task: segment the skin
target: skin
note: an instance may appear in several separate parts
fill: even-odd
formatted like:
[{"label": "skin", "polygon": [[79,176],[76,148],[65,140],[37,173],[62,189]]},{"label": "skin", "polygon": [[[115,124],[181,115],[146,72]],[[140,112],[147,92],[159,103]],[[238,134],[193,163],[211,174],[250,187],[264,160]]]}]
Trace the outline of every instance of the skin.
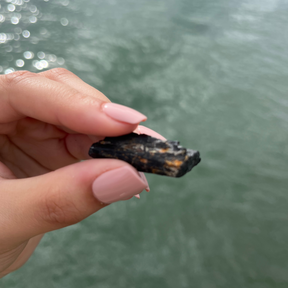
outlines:
[{"label": "skin", "polygon": [[28,260],[40,241],[44,233],[74,224],[105,207],[93,195],[91,185],[98,176],[107,171],[128,165],[122,161],[110,159],[92,159],[82,162],[78,161],[89,158],[87,152],[91,144],[107,136],[117,136],[130,133],[136,129],[138,125],[119,122],[108,117],[101,109],[102,105],[110,101],[102,93],[85,83],[74,74],[64,69],[57,68],[38,74],[22,71],[0,76],[0,230],[0,278],[19,268]]}]

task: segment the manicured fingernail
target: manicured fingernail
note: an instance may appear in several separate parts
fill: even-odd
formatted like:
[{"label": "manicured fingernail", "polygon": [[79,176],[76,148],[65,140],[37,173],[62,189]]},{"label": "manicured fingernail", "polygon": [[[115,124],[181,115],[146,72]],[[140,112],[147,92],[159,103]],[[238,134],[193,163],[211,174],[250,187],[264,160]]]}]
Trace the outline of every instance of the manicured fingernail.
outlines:
[{"label": "manicured fingernail", "polygon": [[150,190],[150,188],[148,182],[144,173],[143,172],[139,172],[139,174],[142,179],[146,184],[147,185],[145,189],[148,193]]},{"label": "manicured fingernail", "polygon": [[140,195],[138,194],[133,196],[136,197],[138,199],[140,199]]},{"label": "manicured fingernail", "polygon": [[107,115],[115,120],[131,124],[136,124],[147,120],[147,117],[141,113],[135,110],[125,106],[119,104],[111,103],[105,103],[103,106],[103,110],[106,114]]},{"label": "manicured fingernail", "polygon": [[159,139],[163,140],[167,140],[167,139],[158,133],[151,129],[141,125],[140,124],[137,128],[137,132],[140,134],[145,134],[153,137]]},{"label": "manicured fingernail", "polygon": [[147,185],[139,175],[137,171],[131,167],[125,166],[120,168],[109,171],[101,175],[93,182],[92,186],[93,194],[99,201],[103,203],[108,204],[122,200],[126,200],[142,192],[147,186]]},{"label": "manicured fingernail", "polygon": [[139,135],[140,133],[141,135],[139,128],[138,130],[139,124],[138,126],[133,132]]}]

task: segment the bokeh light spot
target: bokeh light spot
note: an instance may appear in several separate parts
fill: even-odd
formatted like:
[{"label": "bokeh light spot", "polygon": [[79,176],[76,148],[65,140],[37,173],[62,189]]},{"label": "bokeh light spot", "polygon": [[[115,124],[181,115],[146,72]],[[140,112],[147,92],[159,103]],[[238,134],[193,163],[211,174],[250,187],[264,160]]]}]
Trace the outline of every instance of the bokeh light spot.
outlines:
[{"label": "bokeh light spot", "polygon": [[62,26],[67,26],[69,23],[68,19],[66,18],[61,18],[60,22]]},{"label": "bokeh light spot", "polygon": [[15,7],[16,9],[15,5],[11,4],[10,3],[7,7],[7,9],[10,13],[11,12],[15,11]]},{"label": "bokeh light spot", "polygon": [[17,59],[15,62],[16,66],[18,67],[22,67],[26,64],[25,63],[22,59]]},{"label": "bokeh light spot", "polygon": [[7,69],[4,71],[4,74],[9,74],[15,72],[15,69],[11,67]]},{"label": "bokeh light spot", "polygon": [[19,22],[19,18],[15,16],[11,17],[11,23],[15,25],[17,25]]},{"label": "bokeh light spot", "polygon": [[33,59],[34,57],[34,53],[30,51],[25,51],[23,54],[24,58],[27,59]]},{"label": "bokeh light spot", "polygon": [[30,36],[30,32],[28,30],[24,30],[22,33],[22,36],[25,38],[29,38]]}]

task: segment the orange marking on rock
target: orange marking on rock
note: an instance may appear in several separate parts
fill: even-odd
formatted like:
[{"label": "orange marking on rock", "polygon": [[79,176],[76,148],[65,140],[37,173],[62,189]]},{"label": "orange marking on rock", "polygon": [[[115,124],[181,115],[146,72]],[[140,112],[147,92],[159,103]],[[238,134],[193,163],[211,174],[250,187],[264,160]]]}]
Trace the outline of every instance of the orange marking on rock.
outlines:
[{"label": "orange marking on rock", "polygon": [[168,166],[173,166],[176,167],[174,166],[178,167],[182,165],[183,163],[183,162],[179,160],[169,161],[165,160],[167,161],[165,161]]},{"label": "orange marking on rock", "polygon": [[161,148],[159,152],[161,153],[165,153],[170,149],[168,148],[162,148],[162,150]]}]

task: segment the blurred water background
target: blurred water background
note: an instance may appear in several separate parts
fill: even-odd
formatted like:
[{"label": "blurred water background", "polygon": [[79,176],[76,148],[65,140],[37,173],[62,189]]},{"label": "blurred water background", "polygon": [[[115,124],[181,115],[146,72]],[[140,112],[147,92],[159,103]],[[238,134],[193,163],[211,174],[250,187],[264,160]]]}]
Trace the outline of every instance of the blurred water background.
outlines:
[{"label": "blurred water background", "polygon": [[203,162],[189,174],[179,179],[148,175],[152,192],[141,194],[141,200],[134,199],[114,204],[74,226],[47,234],[33,256],[23,268],[0,281],[0,288],[93,288],[155,288],[217,288],[288,288],[288,65],[288,2],[284,0],[83,0],[6,0],[1,0],[0,21],[0,71],[5,74],[15,70],[26,69],[35,72],[56,67],[65,67],[104,93],[114,102],[135,108],[148,116],[146,125],[172,140],[180,140],[183,146],[200,150]]}]

